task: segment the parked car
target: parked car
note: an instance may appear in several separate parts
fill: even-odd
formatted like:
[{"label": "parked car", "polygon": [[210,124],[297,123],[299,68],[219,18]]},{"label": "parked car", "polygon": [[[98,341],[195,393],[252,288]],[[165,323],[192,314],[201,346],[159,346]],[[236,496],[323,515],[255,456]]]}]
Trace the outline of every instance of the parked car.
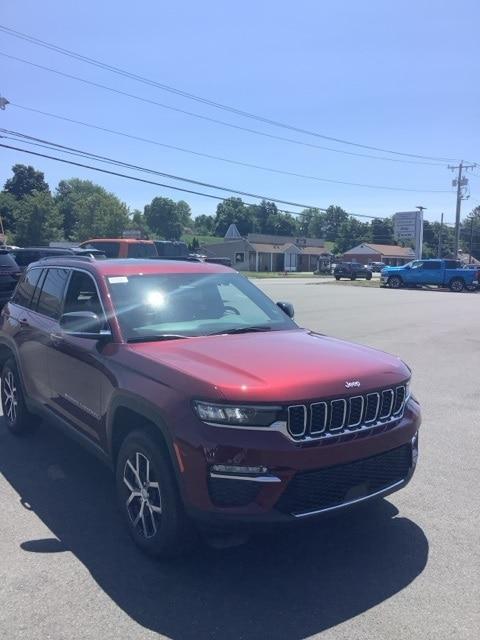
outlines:
[{"label": "parked car", "polygon": [[415,260],[401,267],[387,267],[382,270],[381,275],[381,286],[387,286],[394,289],[398,289],[404,286],[415,286],[428,285],[440,287],[449,287],[451,291],[460,292],[466,288],[471,290],[478,286],[478,276],[477,271],[459,268],[457,261],[449,260],[432,259],[430,260]]},{"label": "parked car", "polygon": [[18,266],[22,271],[30,264],[47,257],[74,255],[88,255],[96,257],[98,259],[105,258],[105,254],[99,250],[93,249],[85,249],[77,247],[58,248],[54,247],[26,247],[20,248],[11,249],[10,252]]},{"label": "parked car", "polygon": [[337,281],[343,278],[347,278],[351,280],[355,280],[358,278],[364,278],[369,281],[372,277],[372,273],[370,269],[361,264],[352,262],[346,263],[340,263],[336,265],[333,274]]},{"label": "parked car", "polygon": [[0,310],[10,298],[18,282],[18,280],[21,274],[21,270],[9,252],[3,249],[0,249]]},{"label": "parked car", "polygon": [[83,242],[78,247],[88,249],[96,249],[104,253],[108,259],[119,258],[149,258],[159,256],[154,242],[149,240],[142,240],[126,238],[108,239],[94,239]]},{"label": "parked car", "polygon": [[385,263],[381,262],[371,262],[366,266],[373,272],[381,272],[381,271],[386,265]]},{"label": "parked car", "polygon": [[125,261],[61,257],[30,265],[1,316],[0,335],[1,397],[6,426],[13,435],[27,432],[38,415],[59,424],[114,468],[119,509],[134,541],[145,551],[158,557],[177,553],[193,542],[196,526],[224,526],[297,523],[392,493],[406,485],[414,472],[418,453],[419,405],[410,392],[410,369],[396,356],[301,329],[293,320],[293,307],[284,301],[275,304],[246,278],[230,268],[210,263],[145,260]]}]

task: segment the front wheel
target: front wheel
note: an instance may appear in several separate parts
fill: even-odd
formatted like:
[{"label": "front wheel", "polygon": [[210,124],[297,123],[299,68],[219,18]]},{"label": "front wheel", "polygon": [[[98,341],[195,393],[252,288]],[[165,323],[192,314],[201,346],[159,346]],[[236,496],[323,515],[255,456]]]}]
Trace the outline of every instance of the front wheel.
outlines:
[{"label": "front wheel", "polygon": [[338,281],[340,280],[340,276],[335,276],[335,280]]},{"label": "front wheel", "polygon": [[393,289],[397,289],[401,288],[402,284],[403,284],[401,278],[397,276],[393,276],[388,279],[388,286]]},{"label": "front wheel", "polygon": [[172,467],[166,451],[146,430],[139,430],[128,434],[120,449],[116,466],[116,483],[118,503],[130,533],[136,544],[149,555],[166,558],[179,555],[188,549],[193,539],[182,505]]},{"label": "front wheel", "polygon": [[465,287],[465,283],[463,279],[461,278],[454,278],[449,282],[449,287],[452,292],[461,292],[463,291]]},{"label": "front wheel", "polygon": [[28,432],[38,423],[38,418],[29,412],[26,406],[18,370],[14,358],[9,358],[2,369],[1,394],[2,408],[7,428],[13,435],[20,435]]},{"label": "front wheel", "polygon": [[366,280],[368,281],[372,279],[372,274],[370,273],[369,272],[366,276]]}]

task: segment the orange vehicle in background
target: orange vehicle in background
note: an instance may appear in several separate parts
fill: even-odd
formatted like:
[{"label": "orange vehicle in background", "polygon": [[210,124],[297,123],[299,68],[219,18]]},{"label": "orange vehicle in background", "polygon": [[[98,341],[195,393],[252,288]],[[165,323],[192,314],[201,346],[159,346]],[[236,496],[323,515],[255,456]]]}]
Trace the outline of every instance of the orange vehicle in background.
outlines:
[{"label": "orange vehicle in background", "polygon": [[105,253],[107,258],[145,258],[156,257],[158,253],[154,242],[150,240],[142,240],[127,238],[103,239],[92,239],[84,242],[79,245],[82,249],[96,249]]}]

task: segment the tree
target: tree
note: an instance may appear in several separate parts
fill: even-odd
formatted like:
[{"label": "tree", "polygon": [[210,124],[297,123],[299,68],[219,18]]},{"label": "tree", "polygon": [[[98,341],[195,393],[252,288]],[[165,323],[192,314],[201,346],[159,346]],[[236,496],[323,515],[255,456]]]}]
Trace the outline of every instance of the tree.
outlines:
[{"label": "tree", "polygon": [[76,220],[73,235],[73,239],[77,241],[83,241],[88,239],[97,237],[101,238],[108,237],[112,238],[121,237],[123,232],[129,223],[128,207],[112,194],[105,192],[103,193],[96,192],[78,200],[75,204],[75,216]]},{"label": "tree", "polygon": [[[74,178],[67,180],[62,180],[57,187],[55,200],[63,218],[64,230],[64,238],[68,240],[83,240],[97,236],[104,237],[116,237],[121,234],[128,224],[128,208],[113,194],[108,192],[101,186],[90,181]],[[97,221],[92,213],[92,209],[96,204],[99,208]],[[92,228],[88,229],[88,219],[92,221]]]},{"label": "tree", "polygon": [[232,197],[220,202],[217,206],[215,221],[215,235],[224,236],[228,228],[232,223],[236,225],[240,234],[243,236],[249,234],[253,229],[253,215],[252,208],[246,206],[241,198]]},{"label": "tree", "polygon": [[61,239],[63,235],[62,221],[62,217],[54,200],[49,192],[38,192],[26,196],[19,201],[15,211],[16,229],[14,237],[16,244],[21,246],[36,245],[47,245],[50,241]]},{"label": "tree", "polygon": [[471,253],[476,259],[480,259],[480,206],[476,206],[463,222],[460,231],[460,238],[463,251],[469,254],[471,244]]},{"label": "tree", "polygon": [[292,236],[296,234],[297,228],[297,222],[291,214],[271,213],[266,220],[263,230],[263,232],[277,235]]},{"label": "tree", "polygon": [[341,223],[336,236],[334,251],[336,253],[343,253],[358,244],[367,240],[369,235],[370,227],[369,223],[364,223],[352,217],[347,217],[347,219]]},{"label": "tree", "polygon": [[4,191],[19,199],[37,192],[49,192],[49,187],[44,178],[43,172],[35,170],[33,166],[20,164],[17,164],[12,167],[13,177],[7,180],[4,186]]},{"label": "tree", "polygon": [[372,243],[381,244],[394,244],[393,229],[393,221],[391,218],[379,219],[381,218],[376,218],[371,221],[370,228],[370,235]]},{"label": "tree", "polygon": [[168,240],[177,240],[182,236],[183,227],[177,205],[172,199],[163,197],[155,197],[150,204],[145,206],[144,213],[145,220],[152,232]]},{"label": "tree", "polygon": [[1,192],[0,195],[0,214],[2,221],[4,230],[6,234],[11,235],[15,233],[16,217],[16,209],[18,206],[18,201],[11,193]]},{"label": "tree", "polygon": [[250,207],[256,230],[261,233],[274,233],[273,229],[275,228],[275,217],[278,216],[278,209],[275,203],[263,199],[259,205],[253,205]]},{"label": "tree", "polygon": [[194,218],[193,222],[193,226],[196,233],[200,235],[208,235],[213,234],[214,229],[215,225],[215,220],[214,216],[202,214]]},{"label": "tree", "polygon": [[182,226],[185,227],[192,225],[191,213],[191,209],[186,201],[180,200],[176,204],[178,218]]},{"label": "tree", "polygon": [[341,226],[349,220],[349,216],[348,213],[338,206],[330,205],[324,214],[324,221],[325,225],[324,230],[325,234],[324,238],[329,241],[336,241]]}]

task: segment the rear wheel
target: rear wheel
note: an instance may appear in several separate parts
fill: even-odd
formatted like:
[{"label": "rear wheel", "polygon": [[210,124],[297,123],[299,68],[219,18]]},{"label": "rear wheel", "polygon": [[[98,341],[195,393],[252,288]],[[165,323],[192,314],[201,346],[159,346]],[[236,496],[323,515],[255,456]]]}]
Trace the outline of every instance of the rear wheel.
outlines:
[{"label": "rear wheel", "polygon": [[336,281],[339,281],[340,280],[340,276],[335,276]]},{"label": "rear wheel", "polygon": [[449,282],[449,287],[452,292],[461,292],[463,291],[465,287],[465,283],[463,279],[461,278],[454,278]]},{"label": "rear wheel", "polygon": [[19,435],[29,432],[38,423],[38,418],[29,412],[26,406],[18,370],[14,358],[9,358],[2,369],[1,394],[2,408],[7,428],[12,434]]},{"label": "rear wheel", "polygon": [[371,273],[367,273],[366,276],[366,280],[370,280],[372,279],[372,275]]},{"label": "rear wheel", "polygon": [[352,281],[356,280],[356,275],[351,275],[350,278],[351,282]]},{"label": "rear wheel", "polygon": [[400,289],[403,283],[400,277],[396,276],[393,276],[388,279],[388,286],[393,289]]},{"label": "rear wheel", "polygon": [[146,430],[138,430],[129,434],[123,442],[119,452],[116,468],[116,483],[118,502],[130,533],[136,544],[144,551],[153,556],[166,558],[179,555],[188,550],[193,540],[193,536],[182,505],[172,467],[166,451]]}]

